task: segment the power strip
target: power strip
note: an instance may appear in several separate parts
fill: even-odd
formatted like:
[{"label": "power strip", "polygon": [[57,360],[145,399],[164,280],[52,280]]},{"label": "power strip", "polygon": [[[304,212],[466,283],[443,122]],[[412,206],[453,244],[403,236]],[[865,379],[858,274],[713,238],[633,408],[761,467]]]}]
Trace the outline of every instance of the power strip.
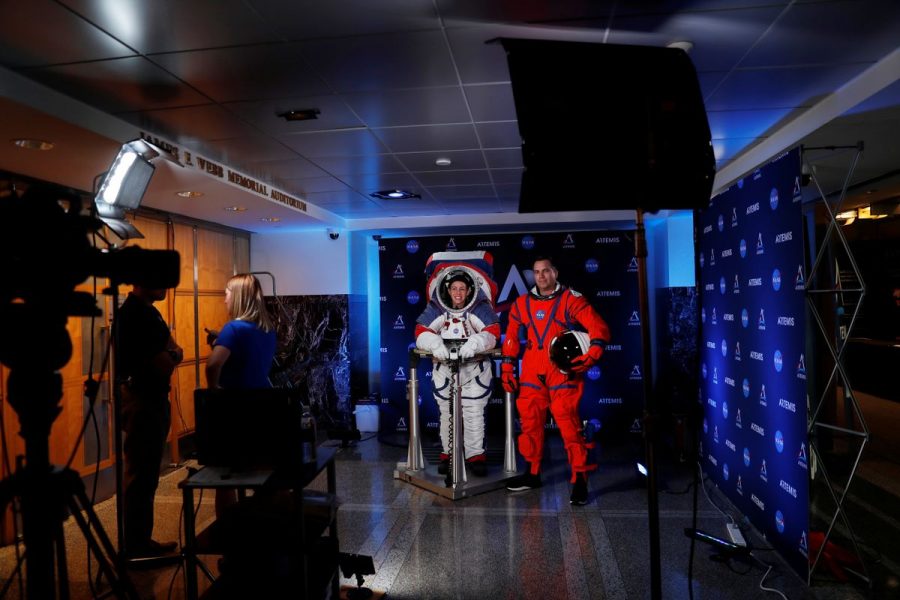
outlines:
[{"label": "power strip", "polygon": [[738,525],[734,523],[728,523],[726,527],[728,535],[733,544],[738,545],[736,546],[746,547],[747,545],[746,541]]}]

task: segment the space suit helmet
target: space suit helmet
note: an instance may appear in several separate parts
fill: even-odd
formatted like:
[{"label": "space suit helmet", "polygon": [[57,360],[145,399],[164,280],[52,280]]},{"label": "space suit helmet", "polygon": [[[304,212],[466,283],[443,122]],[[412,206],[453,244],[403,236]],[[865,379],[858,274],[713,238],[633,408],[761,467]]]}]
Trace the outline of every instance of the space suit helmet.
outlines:
[{"label": "space suit helmet", "polygon": [[587,333],[576,331],[568,330],[553,338],[550,344],[549,353],[551,361],[565,374],[570,370],[574,359],[586,353],[590,346],[590,338]]},{"label": "space suit helmet", "polygon": [[451,271],[447,274],[439,287],[440,302],[448,308],[453,306],[452,298],[449,293],[449,288],[453,282],[462,281],[467,287],[467,295],[463,306],[468,306],[471,302],[476,292],[475,285],[471,275],[467,271],[460,269]]}]

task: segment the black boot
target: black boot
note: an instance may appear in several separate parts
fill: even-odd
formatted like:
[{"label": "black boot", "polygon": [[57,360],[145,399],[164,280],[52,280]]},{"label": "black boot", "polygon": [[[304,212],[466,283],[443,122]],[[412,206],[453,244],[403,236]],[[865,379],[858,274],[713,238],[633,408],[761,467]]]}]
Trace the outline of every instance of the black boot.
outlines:
[{"label": "black boot", "polygon": [[582,506],[588,504],[588,495],[587,478],[585,473],[578,473],[572,489],[570,500],[570,504],[577,506]]},{"label": "black boot", "polygon": [[450,456],[445,453],[441,453],[439,458],[439,462],[437,472],[442,475],[446,475],[449,470]]},{"label": "black boot", "polygon": [[532,474],[530,471],[511,480],[506,486],[508,491],[523,491],[531,489],[540,488],[542,485],[540,474]]}]

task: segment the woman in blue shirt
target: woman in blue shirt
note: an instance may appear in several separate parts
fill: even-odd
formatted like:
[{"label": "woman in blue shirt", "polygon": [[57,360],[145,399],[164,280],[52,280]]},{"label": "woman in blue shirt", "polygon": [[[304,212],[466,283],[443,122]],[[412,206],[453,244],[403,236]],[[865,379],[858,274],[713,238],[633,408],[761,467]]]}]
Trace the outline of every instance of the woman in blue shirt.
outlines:
[{"label": "woman in blue shirt", "polygon": [[206,367],[207,385],[211,388],[242,389],[265,388],[271,387],[268,377],[275,351],[276,337],[273,324],[266,309],[259,281],[252,274],[238,274],[228,280],[225,290],[225,303],[231,320],[223,328],[216,339]]}]

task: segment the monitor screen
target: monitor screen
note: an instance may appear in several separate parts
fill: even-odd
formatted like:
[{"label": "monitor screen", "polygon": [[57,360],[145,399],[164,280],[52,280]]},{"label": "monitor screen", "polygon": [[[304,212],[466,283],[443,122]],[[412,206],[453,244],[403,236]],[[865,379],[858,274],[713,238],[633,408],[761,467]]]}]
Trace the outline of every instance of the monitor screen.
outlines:
[{"label": "monitor screen", "polygon": [[195,410],[197,460],[201,465],[223,467],[239,470],[297,465],[304,461],[303,442],[309,439],[309,430],[304,430],[302,424],[304,408],[294,390],[270,388],[245,390],[197,389],[194,394]]}]

